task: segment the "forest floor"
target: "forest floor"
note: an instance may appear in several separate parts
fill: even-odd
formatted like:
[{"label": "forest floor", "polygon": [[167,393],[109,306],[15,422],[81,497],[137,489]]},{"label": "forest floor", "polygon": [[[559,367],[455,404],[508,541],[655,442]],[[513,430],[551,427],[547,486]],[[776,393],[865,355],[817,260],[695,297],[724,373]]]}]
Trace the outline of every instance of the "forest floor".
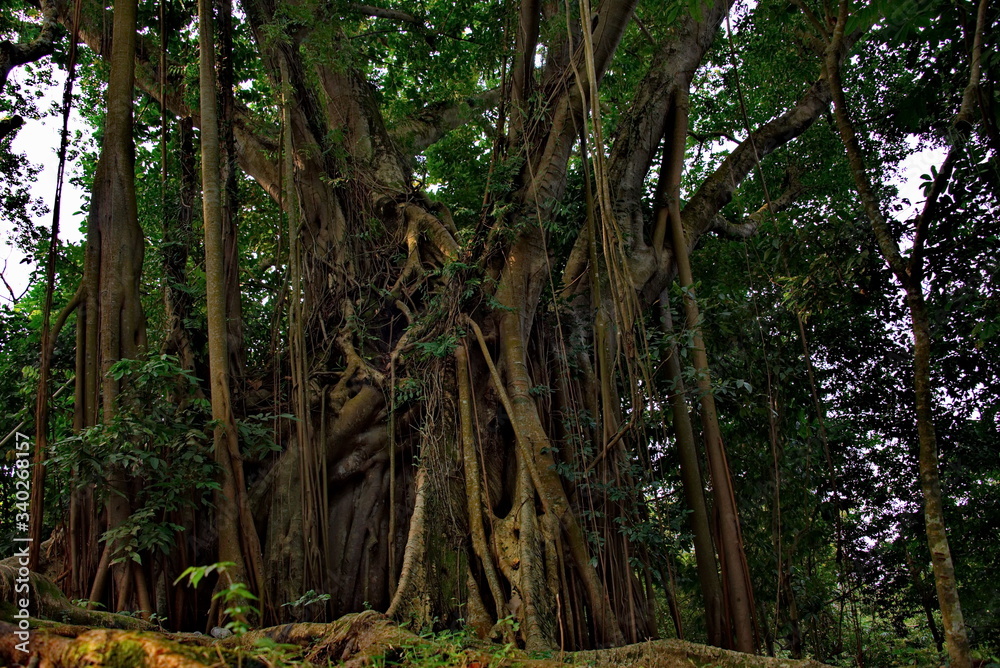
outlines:
[{"label": "forest floor", "polygon": [[648,668],[821,668],[824,664],[809,660],[801,661],[753,656],[678,640],[656,640],[609,649],[575,652],[527,653],[509,644],[490,644],[461,631],[416,635],[374,610],[345,616],[333,623],[297,623],[259,629],[221,639],[199,634],[161,632],[153,625],[130,616],[84,610],[70,603],[47,577],[30,575],[30,597],[43,619],[30,618],[30,639],[25,647],[25,634],[18,634],[19,612],[16,602],[17,569],[0,562],[0,666],[34,668],[72,668],[103,665],[109,668],[258,668],[343,666],[347,668],[402,666],[415,668],[472,667],[549,668],[630,666]]}]

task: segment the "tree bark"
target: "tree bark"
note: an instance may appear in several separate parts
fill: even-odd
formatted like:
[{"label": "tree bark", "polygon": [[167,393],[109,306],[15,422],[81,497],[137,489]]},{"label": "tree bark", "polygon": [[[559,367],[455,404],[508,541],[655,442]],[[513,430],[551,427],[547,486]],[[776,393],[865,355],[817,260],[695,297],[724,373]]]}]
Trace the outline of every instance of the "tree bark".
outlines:
[{"label": "tree bark", "polygon": [[[724,630],[723,596],[719,578],[718,566],[705,497],[702,475],[695,443],[695,437],[686,398],[678,347],[674,344],[668,354],[667,371],[673,385],[670,400],[680,462],[680,469],[685,498],[692,512],[691,521],[698,577],[704,602],[706,626],[709,644],[723,647],[730,630]],[[668,291],[664,289],[660,302],[662,325],[667,336],[674,336]]]},{"label": "tree bark", "polygon": [[236,111],[233,42],[232,0],[216,0],[217,15],[220,26],[218,40],[219,53],[218,72],[218,87],[221,160],[222,206],[222,227],[226,305],[227,353],[229,360],[230,385],[235,397],[235,411],[241,415],[245,412],[243,408],[246,364],[246,354],[244,338],[244,326],[239,273],[239,170],[235,134]]},{"label": "tree bark", "polygon": [[[136,36],[136,5],[134,0],[123,0],[114,12],[113,33],[104,138],[94,180],[86,242],[83,285],[85,302],[78,321],[77,403],[75,408],[74,427],[80,429],[113,419],[120,384],[107,371],[119,359],[136,358],[145,349],[145,320],[140,301],[139,286],[143,257],[143,234],[138,224],[134,180],[134,146],[132,132],[132,105]],[[108,472],[107,528],[115,528],[129,517],[128,475],[121,467],[112,467]],[[70,527],[71,549],[85,555],[96,550],[97,523],[84,522]],[[104,585],[111,560],[102,558],[90,593],[91,601],[96,602],[104,596]],[[84,489],[77,501],[89,516],[93,509],[89,493]],[[120,566],[115,568],[116,584],[120,590],[125,587],[127,572]],[[93,574],[77,573],[74,582],[89,582]],[[94,562],[92,555],[77,565],[89,569]],[[110,556],[117,546],[106,544],[104,552]]]}]

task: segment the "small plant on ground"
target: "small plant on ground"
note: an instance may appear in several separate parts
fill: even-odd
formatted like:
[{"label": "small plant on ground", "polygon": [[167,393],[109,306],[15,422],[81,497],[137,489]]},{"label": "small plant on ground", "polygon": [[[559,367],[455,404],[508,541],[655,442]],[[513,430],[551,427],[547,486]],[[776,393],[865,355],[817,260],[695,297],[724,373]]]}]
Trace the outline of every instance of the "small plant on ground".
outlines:
[{"label": "small plant on ground", "polygon": [[[259,618],[261,612],[252,602],[258,600],[257,596],[252,593],[245,583],[229,581],[229,584],[215,592],[212,597],[214,601],[218,601],[223,607],[222,619],[230,619],[223,627],[237,634],[241,634],[251,629],[248,619]],[[189,567],[173,582],[176,584],[187,578],[190,585],[195,589],[202,580],[213,572],[217,572],[221,578],[229,568],[236,565],[232,562],[219,562],[205,566],[195,566]]]}]

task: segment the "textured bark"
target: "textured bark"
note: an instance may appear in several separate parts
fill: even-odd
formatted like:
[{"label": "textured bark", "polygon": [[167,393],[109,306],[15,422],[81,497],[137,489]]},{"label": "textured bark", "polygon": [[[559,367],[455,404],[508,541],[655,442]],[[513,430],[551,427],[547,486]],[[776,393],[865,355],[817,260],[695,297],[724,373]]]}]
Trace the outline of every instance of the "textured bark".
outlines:
[{"label": "textured bark", "polygon": [[[138,357],[145,348],[145,319],[140,305],[139,285],[143,256],[143,236],[138,224],[134,186],[134,147],[132,135],[132,100],[134,73],[136,3],[125,0],[115,12],[113,27],[114,45],[111,53],[104,140],[94,179],[87,233],[83,285],[85,303],[77,322],[78,330],[77,400],[73,425],[79,430],[110,418],[115,414],[119,383],[107,373],[112,365],[121,359]],[[93,602],[103,599],[110,560],[102,557],[96,573],[92,571],[97,543],[98,523],[91,520],[94,509],[90,490],[79,490],[74,497],[77,521],[69,528],[71,552],[91,556],[79,559],[73,579],[82,587],[74,595],[87,595],[82,586],[94,582],[88,593]],[[129,479],[124,469],[114,467],[108,471],[107,484],[112,489],[107,501],[106,528],[115,528],[129,517]],[[115,577],[118,600],[129,585],[127,570],[118,566]],[[108,544],[103,553],[109,557],[116,546]]]}]

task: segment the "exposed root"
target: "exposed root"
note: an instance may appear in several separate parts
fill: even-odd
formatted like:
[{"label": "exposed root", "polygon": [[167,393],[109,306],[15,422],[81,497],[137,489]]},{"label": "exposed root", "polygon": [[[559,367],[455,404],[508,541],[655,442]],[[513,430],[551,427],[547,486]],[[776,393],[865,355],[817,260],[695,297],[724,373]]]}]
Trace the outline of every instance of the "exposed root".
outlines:
[{"label": "exposed root", "polygon": [[275,668],[286,665],[305,666],[339,665],[349,668],[377,665],[421,666],[433,657],[434,665],[563,668],[570,666],[607,667],[686,668],[709,665],[719,668],[825,668],[824,664],[810,660],[788,660],[753,656],[677,640],[660,640],[609,649],[560,654],[547,658],[535,658],[508,645],[491,645],[460,636],[425,637],[417,635],[392,623],[386,616],[370,611],[346,616],[330,624],[298,623],[258,630],[219,641],[195,634],[164,634],[55,625],[32,629],[27,653],[23,652],[13,626],[0,621],[0,663],[13,668],[30,665],[72,668],[87,666],[166,668],[188,668],[241,666],[247,668]]},{"label": "exposed root", "polygon": [[452,232],[444,222],[421,207],[409,203],[404,209],[404,214],[407,220],[416,224],[418,230],[426,236],[432,245],[433,249],[444,259],[448,261],[453,261],[457,259],[459,251],[459,246]]},{"label": "exposed root", "polygon": [[[675,640],[661,640],[609,649],[560,654],[553,658],[537,659],[508,645],[483,643],[466,634],[434,636],[418,635],[394,623],[388,616],[372,611],[347,615],[331,623],[295,623],[260,629],[220,640],[198,634],[157,633],[149,623],[122,615],[90,611],[72,605],[47,577],[32,573],[29,577],[32,589],[31,600],[39,604],[41,613],[64,623],[30,618],[30,636],[6,621],[0,621],[0,665],[14,668],[30,666],[61,668],[104,666],[111,668],[189,668],[212,667],[275,668],[286,665],[305,666],[341,665],[350,668],[378,665],[420,666],[433,656],[437,665],[472,666],[534,666],[538,668],[558,668],[570,665],[601,667],[640,666],[647,668],[688,668],[692,665],[711,665],[724,668],[824,668],[819,662],[771,659]],[[0,565],[0,594],[5,618],[14,622],[14,579],[18,570],[7,563]],[[93,628],[96,624],[115,628]]]},{"label": "exposed root", "polygon": [[262,638],[276,643],[300,645],[304,648],[303,660],[311,664],[326,666],[327,662],[340,663],[346,668],[372,665],[377,657],[382,657],[397,648],[415,645],[421,640],[418,636],[392,623],[388,617],[374,611],[348,615],[330,624],[292,624],[251,632],[225,641],[221,644],[231,647],[241,647],[251,651],[258,647]]},{"label": "exposed root", "polygon": [[418,598],[418,582],[422,580],[422,562],[421,555],[425,549],[426,535],[425,518],[428,478],[425,467],[420,467],[416,477],[416,498],[410,522],[410,528],[397,588],[387,614],[395,618],[411,614]]},{"label": "exposed root", "polygon": [[32,630],[26,654],[13,626],[0,621],[0,661],[6,666],[44,666],[54,668],[80,668],[90,666],[103,666],[109,668],[130,668],[142,666],[146,668],[200,668],[206,666],[226,665],[226,659],[219,649],[207,646],[208,640],[194,636],[184,645],[163,635],[145,632],[65,626]]},{"label": "exposed root", "polygon": [[23,599],[30,602],[30,611],[34,617],[42,617],[67,624],[86,626],[98,626],[112,629],[135,630],[153,630],[155,626],[141,619],[119,614],[87,609],[73,604],[51,580],[43,575],[32,572],[27,574],[28,591],[22,591],[24,574],[17,562],[16,556],[0,562],[0,621],[13,622],[21,609],[19,601]]},{"label": "exposed root", "polygon": [[715,666],[721,668],[825,668],[826,664],[811,660],[778,659],[751,655],[674,639],[645,642],[607,649],[576,652],[571,655],[573,663],[595,666],[599,668],[617,666],[642,666],[646,668],[690,668],[694,666]]}]

